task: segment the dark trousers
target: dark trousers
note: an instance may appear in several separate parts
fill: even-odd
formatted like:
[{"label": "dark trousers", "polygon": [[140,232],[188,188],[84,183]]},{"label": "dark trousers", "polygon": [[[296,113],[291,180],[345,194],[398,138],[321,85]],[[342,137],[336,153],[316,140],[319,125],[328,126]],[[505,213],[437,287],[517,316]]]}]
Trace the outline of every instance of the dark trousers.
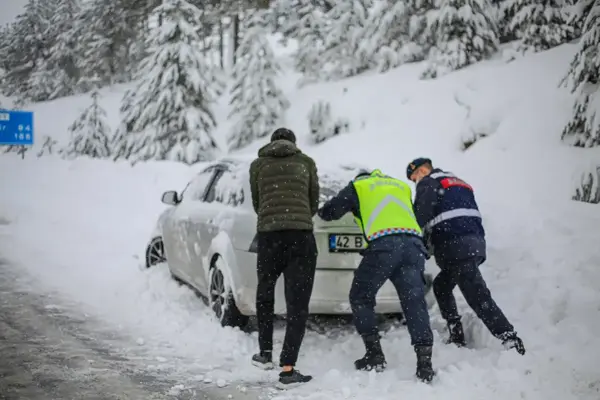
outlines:
[{"label": "dark trousers", "polygon": [[398,235],[379,238],[369,244],[368,249],[364,252],[362,260],[355,272],[350,291],[350,303],[356,328],[360,335],[367,338],[377,337],[378,330],[374,308],[376,304],[376,295],[379,290],[388,279],[392,282],[396,289],[406,319],[413,346],[433,346],[433,339],[425,295],[425,283],[423,277],[425,261],[425,251],[420,238],[404,235]]},{"label": "dark trousers", "polygon": [[457,309],[456,301],[452,292],[454,288],[458,286],[467,302],[493,335],[497,337],[506,332],[512,332],[514,328],[509,322],[504,314],[494,300],[479,270],[479,265],[483,262],[483,257],[474,257],[466,260],[447,262],[440,266],[441,271],[433,281],[433,289],[443,318],[447,321],[452,322],[460,320],[460,316]]},{"label": "dark trousers", "polygon": [[280,366],[288,365],[294,366],[297,360],[301,344],[303,340],[309,312],[309,304],[312,292],[316,266],[317,250],[315,239],[313,233],[309,231],[280,231],[276,232],[259,233],[258,238],[257,270],[258,282],[256,303],[260,351],[272,351],[273,345],[273,326],[276,282],[283,272],[284,277],[287,314],[287,323],[285,337],[280,359]]}]

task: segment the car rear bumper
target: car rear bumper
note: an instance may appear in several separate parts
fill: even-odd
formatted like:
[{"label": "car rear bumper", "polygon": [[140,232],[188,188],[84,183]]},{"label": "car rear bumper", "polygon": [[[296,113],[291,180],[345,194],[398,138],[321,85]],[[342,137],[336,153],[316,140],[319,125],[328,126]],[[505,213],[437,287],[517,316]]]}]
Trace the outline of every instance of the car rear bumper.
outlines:
[{"label": "car rear bumper", "polygon": [[[324,314],[339,315],[352,314],[349,302],[349,291],[354,274],[354,270],[317,270],[309,309],[311,314]],[[380,313],[396,313],[402,311],[396,290],[388,280],[380,290],[376,299],[375,312]],[[238,288],[236,295],[236,304],[241,313],[245,315],[256,315],[256,284],[247,284]],[[283,278],[281,276],[276,287],[276,293],[275,310],[276,314],[285,314],[286,310],[284,293]],[[432,306],[435,301],[429,285],[427,296],[428,307]]]}]

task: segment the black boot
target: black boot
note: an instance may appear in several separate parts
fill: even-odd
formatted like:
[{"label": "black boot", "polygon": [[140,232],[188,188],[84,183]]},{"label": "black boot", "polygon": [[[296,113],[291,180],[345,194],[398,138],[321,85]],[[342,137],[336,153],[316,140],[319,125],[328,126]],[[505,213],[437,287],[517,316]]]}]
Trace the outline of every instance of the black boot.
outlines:
[{"label": "black boot", "polygon": [[449,320],[447,325],[449,333],[449,337],[446,343],[449,344],[454,344],[459,347],[463,347],[466,346],[466,343],[462,324],[459,317],[459,319],[450,321]]},{"label": "black boot", "polygon": [[364,345],[365,343],[366,353],[364,357],[355,361],[354,364],[357,370],[367,371],[374,370],[377,372],[382,372],[386,367],[386,361],[381,346],[378,334],[373,336],[367,336],[363,337]]},{"label": "black boot", "polygon": [[431,382],[435,374],[432,365],[432,346],[415,346],[415,350],[417,357],[417,367],[416,374],[417,378],[426,383]]},{"label": "black boot", "polygon": [[520,355],[524,355],[526,351],[522,340],[518,337],[516,332],[507,332],[498,336],[499,339],[502,340],[502,343],[506,349],[515,349]]}]

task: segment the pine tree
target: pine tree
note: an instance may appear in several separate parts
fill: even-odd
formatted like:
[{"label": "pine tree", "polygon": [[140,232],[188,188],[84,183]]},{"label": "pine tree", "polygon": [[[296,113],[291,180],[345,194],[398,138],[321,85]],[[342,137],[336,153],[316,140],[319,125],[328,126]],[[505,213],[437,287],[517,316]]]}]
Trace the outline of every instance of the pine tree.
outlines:
[{"label": "pine tree", "polygon": [[600,72],[600,0],[594,0],[593,6],[591,7],[584,24],[584,33],[579,44],[579,50],[572,61],[568,72],[561,84],[571,88],[572,93],[577,93],[577,99],[574,105],[572,118],[562,130],[562,139],[575,147],[589,147],[600,146],[600,96],[599,92]]},{"label": "pine tree", "polygon": [[216,122],[211,107],[223,90],[223,82],[216,69],[207,62],[202,51],[201,40],[196,29],[201,23],[202,11],[184,0],[167,0],[154,11],[161,21],[161,25],[149,32],[148,54],[140,66],[138,75],[139,82],[134,90],[126,93],[121,108],[123,122],[115,138],[115,157],[130,159],[134,162],[153,159],[180,161],[190,164],[200,161],[212,159],[217,149],[217,144],[212,135]]},{"label": "pine tree", "polygon": [[408,3],[389,0],[384,0],[374,9],[367,23],[360,46],[360,57],[366,60],[372,60],[378,71],[382,72],[396,67],[406,62],[416,61],[420,58],[421,48],[410,39],[410,21],[412,13]]},{"label": "pine tree", "polygon": [[511,10],[514,14],[509,26],[509,31],[514,33],[520,40],[517,50],[522,53],[537,52],[547,50],[574,39],[575,31],[574,27],[569,24],[568,3],[564,0],[516,0],[513,4],[514,9]]},{"label": "pine tree", "polygon": [[489,13],[491,9],[486,0],[443,0],[436,24],[437,28],[436,35],[438,42],[430,57],[430,65],[423,74],[423,78],[434,78],[465,67],[490,57],[498,49],[498,42],[495,23]]},{"label": "pine tree", "polygon": [[409,36],[411,41],[417,45],[412,51],[414,55],[415,61],[422,61],[427,58],[431,50],[435,45],[437,41],[436,34],[438,30],[439,19],[438,16],[440,12],[439,7],[440,0],[407,0],[406,3],[411,15]]},{"label": "pine tree", "polygon": [[568,9],[569,19],[568,24],[574,28],[574,32],[573,36],[577,38],[581,36],[584,26],[587,15],[589,14],[596,0],[567,0],[569,4],[567,8]]},{"label": "pine tree", "polygon": [[595,204],[600,204],[600,164],[587,171],[583,172],[578,183],[575,188],[575,192],[572,198],[573,200]]},{"label": "pine tree", "polygon": [[80,14],[79,23],[80,30],[79,36],[81,57],[78,65],[81,72],[82,79],[79,83],[83,91],[89,89],[88,77],[99,77],[103,86],[128,81],[131,76],[130,72],[133,65],[138,60],[131,51],[131,47],[139,44],[143,39],[137,40],[137,34],[142,35],[145,29],[139,29],[139,33],[136,33],[137,24],[132,21],[139,19],[133,19],[129,16],[133,11],[128,11],[126,6],[130,3],[126,0],[90,0],[84,4]]},{"label": "pine tree", "polygon": [[232,97],[231,102],[232,109],[228,117],[236,121],[228,137],[229,150],[238,149],[247,145],[255,139],[264,137],[274,130],[280,124],[285,112],[289,108],[290,104],[276,84],[275,80],[281,71],[267,38],[265,13],[262,9],[253,13],[246,23],[246,31],[238,49],[237,60],[233,70],[234,83],[231,92]]},{"label": "pine tree", "polygon": [[318,144],[340,134],[348,131],[350,123],[346,118],[339,118],[336,120],[333,119],[330,103],[321,100],[312,105],[308,115],[309,131],[311,135],[313,143]]},{"label": "pine tree", "polygon": [[[22,99],[34,97],[34,100],[44,100],[45,98],[35,98],[35,92],[36,88],[31,86],[30,79],[32,72],[48,59],[51,39],[47,34],[56,0],[28,0],[24,8],[24,12],[16,17],[15,22],[11,24],[7,31],[6,46],[3,52],[2,67],[5,71],[0,84],[3,93],[8,96],[18,96]],[[33,89],[34,93],[30,94]]]},{"label": "pine tree", "polygon": [[98,91],[94,90],[91,95],[92,103],[69,128],[71,135],[70,141],[66,149],[63,150],[63,155],[68,158],[75,158],[79,156],[85,156],[102,159],[110,157],[110,150],[109,143],[112,135],[110,127],[107,121],[106,111],[100,106],[99,101],[100,95]]},{"label": "pine tree", "polygon": [[21,156],[22,159],[24,159],[26,154],[31,148],[31,146],[21,145],[9,145],[4,148],[4,153],[8,154],[9,153],[15,153]]},{"label": "pine tree", "polygon": [[320,61],[327,79],[341,79],[357,75],[367,70],[370,65],[370,60],[366,60],[361,57],[359,50],[362,34],[368,18],[368,10],[372,5],[372,0],[347,0],[337,2],[327,16],[329,23],[325,36],[324,50],[320,55]]},{"label": "pine tree", "polygon": [[36,99],[50,100],[76,93],[76,88],[79,77],[77,62],[79,58],[77,42],[78,38],[76,34],[78,29],[77,25],[80,9],[79,0],[55,0],[56,2],[48,28],[45,33],[51,42],[47,57],[44,62],[39,64],[32,75],[29,84],[30,88],[29,97]]},{"label": "pine tree", "polygon": [[294,30],[294,37],[298,42],[297,50],[294,55],[294,69],[303,75],[299,82],[299,86],[303,86],[309,83],[315,82],[321,78],[322,70],[321,54],[324,50],[327,21],[322,11],[313,5],[311,0],[299,0],[298,11],[299,18],[295,25],[290,25],[289,30]]},{"label": "pine tree", "polygon": [[[38,158],[43,156],[47,154],[52,155],[54,151],[54,149],[58,142],[54,139],[51,137],[47,135],[45,135],[43,141],[42,146],[40,150],[37,154]],[[59,151],[59,154],[63,152]]]},{"label": "pine tree", "polygon": [[500,43],[507,43],[516,40],[520,37],[518,31],[512,26],[512,22],[520,6],[520,0],[492,0],[491,2],[496,15],[495,19],[498,27],[498,38]]}]

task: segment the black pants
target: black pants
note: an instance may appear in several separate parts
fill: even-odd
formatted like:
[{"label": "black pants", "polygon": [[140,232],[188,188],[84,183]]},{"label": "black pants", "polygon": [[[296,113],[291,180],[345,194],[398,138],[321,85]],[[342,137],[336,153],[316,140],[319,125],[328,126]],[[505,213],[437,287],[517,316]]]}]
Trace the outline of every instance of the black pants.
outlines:
[{"label": "black pants", "polygon": [[454,288],[458,286],[468,304],[482,321],[494,336],[498,337],[504,333],[513,331],[513,327],[494,300],[479,270],[483,258],[477,257],[440,265],[441,272],[435,278],[433,284],[433,290],[443,318],[450,322],[460,320],[455,299],[452,292]]},{"label": "black pants", "polygon": [[259,233],[258,238],[257,272],[258,276],[257,299],[257,315],[259,335],[259,345],[261,351],[272,351],[273,345],[273,326],[276,283],[282,272],[284,276],[287,317],[287,324],[284,342],[280,358],[280,365],[294,366],[297,360],[301,344],[303,340],[309,312],[309,304],[312,293],[317,257],[317,248],[313,233],[309,231],[299,231],[283,231],[263,233]]}]

